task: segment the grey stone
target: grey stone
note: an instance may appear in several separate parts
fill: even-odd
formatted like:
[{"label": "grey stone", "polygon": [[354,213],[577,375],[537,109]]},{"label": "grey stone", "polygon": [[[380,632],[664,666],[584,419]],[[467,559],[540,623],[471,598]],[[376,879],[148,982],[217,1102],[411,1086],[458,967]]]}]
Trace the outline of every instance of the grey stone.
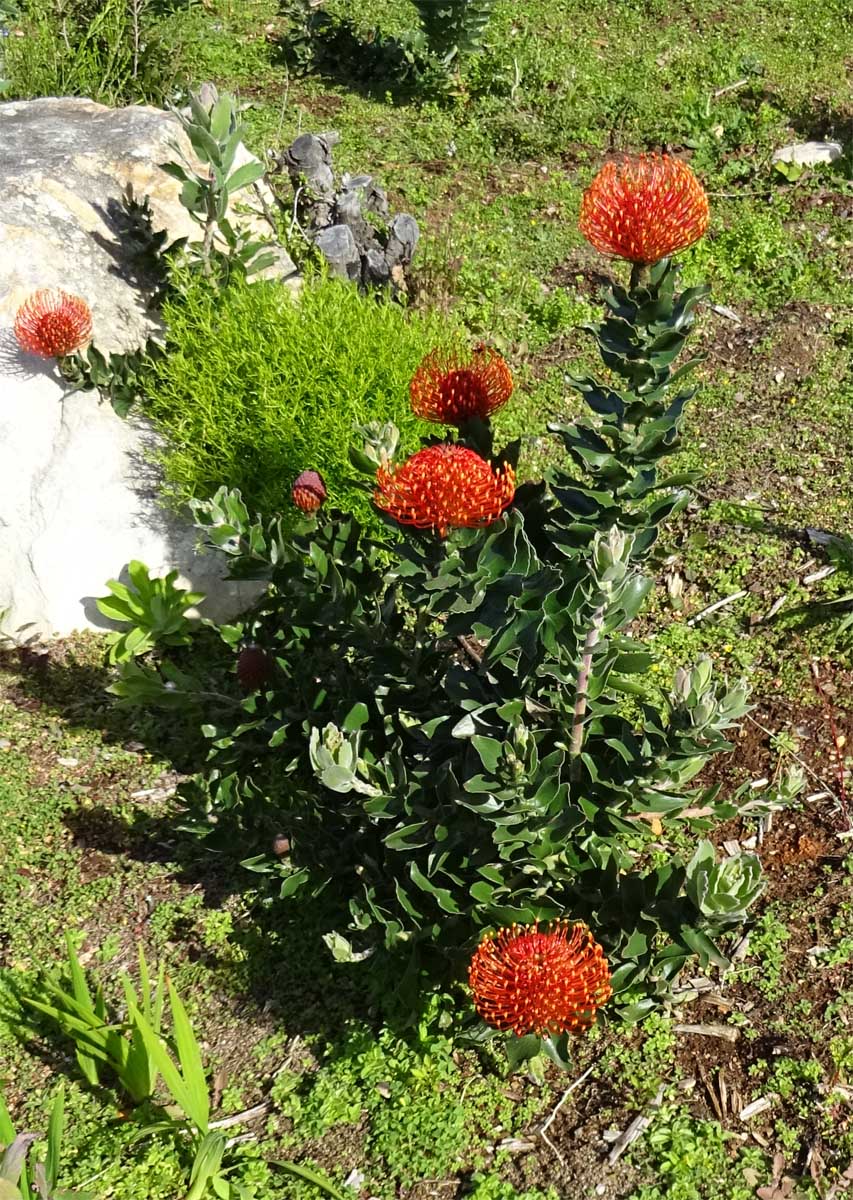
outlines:
[{"label": "grey stone", "polygon": [[391,222],[388,241],[386,249],[386,254],[393,263],[399,262],[407,264],[411,262],[419,240],[419,228],[415,219],[408,214],[398,214]]},{"label": "grey stone", "polygon": [[[166,230],[169,241],[200,232],[179,202],[179,185],[157,166],[177,157],[176,144],[192,160],[191,150],[176,120],[162,111],[138,106],[114,111],[84,99],[49,99],[0,105],[0,535],[0,609],[3,633],[65,634],[87,625],[104,626],[93,601],[132,559],[140,559],[156,572],[178,569],[185,585],[208,594],[203,613],[223,619],[243,609],[258,589],[223,581],[223,560],[195,552],[196,533],[190,522],[166,513],[158,502],[163,480],[152,464],[155,437],[145,420],[123,421],[94,393],[69,393],[54,364],[21,352],[10,330],[18,307],[36,288],[59,287],[86,299],[93,311],[94,339],[101,350],[123,352],[139,347],[157,327],[143,279],[129,256],[115,218],[128,184],[137,198],[149,195],[155,228]],[[266,237],[270,233],[259,212],[246,212],[237,223]],[[276,274],[298,281],[292,262],[284,255]],[[241,147],[238,164],[251,158]]]},{"label": "grey stone", "polygon": [[316,235],[315,244],[326,260],[333,275],[353,281],[358,280],[360,273],[360,255],[351,229],[346,225],[337,224],[321,231]]},{"label": "grey stone", "polygon": [[842,147],[839,142],[827,141],[811,141],[787,145],[775,151],[772,156],[772,162],[784,162],[807,166],[834,162],[843,155]]},{"label": "grey stone", "polygon": [[371,248],[365,253],[363,268],[363,281],[366,285],[381,286],[389,284],[391,280],[391,267],[384,252]]},{"label": "grey stone", "polygon": [[339,139],[335,133],[319,135],[302,134],[281,154],[274,157],[280,169],[287,168],[296,192],[296,214],[303,230],[322,252],[336,275],[360,282],[363,287],[389,284],[396,291],[406,291],[405,270],[411,263],[419,238],[418,222],[408,214],[397,215],[385,232],[366,218],[377,216],[382,223],[390,217],[387,195],[368,174],[343,174],[336,190],[331,148]]}]

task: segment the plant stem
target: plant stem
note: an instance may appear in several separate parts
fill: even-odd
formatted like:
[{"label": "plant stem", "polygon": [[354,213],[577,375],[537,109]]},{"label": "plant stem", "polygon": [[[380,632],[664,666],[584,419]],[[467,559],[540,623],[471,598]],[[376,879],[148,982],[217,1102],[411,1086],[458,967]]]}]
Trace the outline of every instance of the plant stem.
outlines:
[{"label": "plant stem", "polygon": [[601,636],[606,608],[602,602],[594,611],[586,637],[577,682],[569,752],[571,761],[571,779],[577,779],[580,771],[580,756],[583,744],[583,729],[587,706],[589,683],[593,654]]},{"label": "plant stem", "polygon": [[634,263],[632,266],[629,288],[629,292],[633,293],[641,287],[645,287],[648,285],[650,273],[650,265],[643,263]]}]

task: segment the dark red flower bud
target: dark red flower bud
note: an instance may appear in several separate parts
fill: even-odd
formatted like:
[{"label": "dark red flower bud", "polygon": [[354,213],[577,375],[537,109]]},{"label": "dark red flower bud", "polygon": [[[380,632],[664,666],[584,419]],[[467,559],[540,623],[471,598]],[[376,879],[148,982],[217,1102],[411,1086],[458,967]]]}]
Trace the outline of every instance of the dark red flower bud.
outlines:
[{"label": "dark red flower bud", "polygon": [[243,690],[247,692],[256,691],[271,679],[272,672],[272,663],[270,657],[262,647],[253,643],[242,648],[237,658],[237,676]]},{"label": "dark red flower bud", "polygon": [[292,490],[292,498],[297,507],[307,513],[314,513],[322,506],[327,496],[327,491],[323,480],[320,474],[313,470],[306,470],[301,473],[294,482]]}]

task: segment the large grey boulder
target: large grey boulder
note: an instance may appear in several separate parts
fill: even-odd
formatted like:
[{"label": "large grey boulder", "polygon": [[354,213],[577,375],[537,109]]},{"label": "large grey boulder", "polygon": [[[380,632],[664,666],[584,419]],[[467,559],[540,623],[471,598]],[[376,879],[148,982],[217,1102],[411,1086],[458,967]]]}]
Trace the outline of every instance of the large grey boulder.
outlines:
[{"label": "large grey boulder", "polygon": [[[91,599],[104,593],[105,580],[119,575],[130,560],[140,559],[158,573],[177,567],[187,585],[208,595],[202,613],[222,620],[243,608],[253,591],[222,580],[222,560],[196,554],[191,524],[168,515],[158,502],[162,482],[151,464],[152,432],[143,420],[123,421],[94,393],[68,393],[54,366],[20,351],[11,331],[17,308],[35,288],[59,287],[85,298],[93,311],[94,341],[103,351],[127,351],[142,345],[156,324],[146,283],[122,240],[122,197],[129,184],[138,199],[149,196],[155,229],[166,229],[169,241],[199,232],[178,200],[179,186],[157,164],[177,158],[176,145],[192,160],[191,150],[175,118],[146,106],[113,110],[83,99],[48,99],[0,105],[0,629],[13,634],[22,627],[44,634],[64,634],[88,625],[105,625]],[[292,263],[283,253],[276,272],[291,283],[297,276]],[[259,211],[240,218],[268,236]]]}]

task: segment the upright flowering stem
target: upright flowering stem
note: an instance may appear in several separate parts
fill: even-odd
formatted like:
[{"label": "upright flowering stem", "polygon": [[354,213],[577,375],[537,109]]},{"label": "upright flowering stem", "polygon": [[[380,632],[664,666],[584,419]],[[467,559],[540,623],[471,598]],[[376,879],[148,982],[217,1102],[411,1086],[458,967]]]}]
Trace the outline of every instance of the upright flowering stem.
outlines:
[{"label": "upright flowering stem", "polygon": [[629,292],[635,293],[642,287],[647,287],[649,283],[650,273],[650,268],[648,264],[642,263],[635,263],[632,267],[629,286]]},{"label": "upright flowering stem", "polygon": [[577,679],[569,753],[571,762],[570,773],[573,780],[578,778],[580,771],[580,756],[583,746],[584,723],[587,707],[590,676],[594,651],[599,642],[604,624],[606,606],[603,602],[594,611],[584,645],[580,668]]}]

